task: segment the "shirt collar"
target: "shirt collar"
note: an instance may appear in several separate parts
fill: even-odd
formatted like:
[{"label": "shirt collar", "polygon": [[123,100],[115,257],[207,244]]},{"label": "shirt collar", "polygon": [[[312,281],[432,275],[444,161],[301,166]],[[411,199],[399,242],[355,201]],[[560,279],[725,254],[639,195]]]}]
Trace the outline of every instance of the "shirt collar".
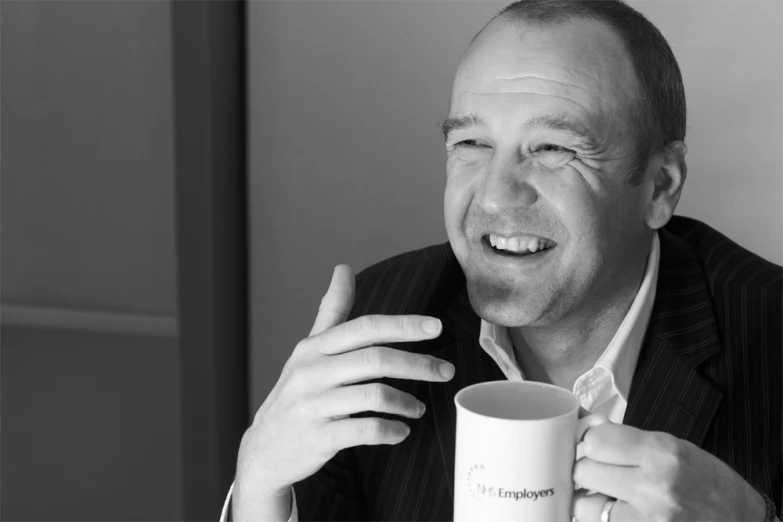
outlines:
[{"label": "shirt collar", "polygon": [[[597,361],[594,366],[604,368],[610,372],[617,390],[624,400],[628,400],[631,382],[651,314],[656,292],[660,254],[660,244],[657,232],[653,234],[652,246],[649,253],[643,278],[640,286],[630,308],[609,344]],[[504,369],[504,363],[521,374],[514,354],[512,341],[506,327],[487,322],[482,319],[479,337],[479,342],[483,349]]]},{"label": "shirt collar", "polygon": [[655,232],[643,279],[636,296],[627,314],[606,349],[594,365],[609,370],[614,379],[617,388],[623,399],[628,400],[631,382],[651,313],[656,291],[660,253],[659,237]]}]

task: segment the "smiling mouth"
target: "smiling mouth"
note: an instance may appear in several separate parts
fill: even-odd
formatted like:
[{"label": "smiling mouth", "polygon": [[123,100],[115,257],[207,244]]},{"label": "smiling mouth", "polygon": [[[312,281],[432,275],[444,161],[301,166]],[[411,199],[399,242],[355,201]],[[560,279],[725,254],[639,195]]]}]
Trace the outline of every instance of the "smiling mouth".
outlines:
[{"label": "smiling mouth", "polygon": [[552,240],[541,238],[532,238],[524,237],[504,238],[491,234],[482,236],[481,241],[486,248],[501,256],[518,258],[536,256],[545,253],[557,246],[557,243]]}]

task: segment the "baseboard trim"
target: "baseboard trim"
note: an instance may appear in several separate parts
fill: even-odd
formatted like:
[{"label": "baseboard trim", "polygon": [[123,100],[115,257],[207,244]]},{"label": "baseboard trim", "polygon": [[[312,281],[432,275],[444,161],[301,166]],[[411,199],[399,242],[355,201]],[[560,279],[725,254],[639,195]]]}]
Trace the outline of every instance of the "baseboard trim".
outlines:
[{"label": "baseboard trim", "polygon": [[76,330],[93,332],[162,337],[178,337],[178,323],[175,317],[120,313],[90,310],[2,304],[0,308],[0,319],[3,326],[9,326],[42,329]]}]

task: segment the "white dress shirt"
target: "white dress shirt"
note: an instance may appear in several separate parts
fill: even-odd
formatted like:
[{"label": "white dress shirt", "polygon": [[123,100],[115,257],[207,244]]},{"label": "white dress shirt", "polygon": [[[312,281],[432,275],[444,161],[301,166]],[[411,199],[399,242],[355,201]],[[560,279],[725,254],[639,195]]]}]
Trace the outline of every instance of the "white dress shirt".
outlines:
[{"label": "white dress shirt", "polygon": [[[220,522],[227,522],[227,515],[231,500],[234,484],[232,483],[226,499],[221,513]],[[296,502],[295,492],[293,486],[291,487],[292,503],[292,511],[290,516],[288,522],[298,522],[298,514]]]},{"label": "white dress shirt", "polygon": [[[655,296],[660,255],[659,238],[655,232],[641,284],[627,314],[607,347],[591,369],[580,376],[574,383],[573,392],[579,399],[583,408],[592,413],[602,413],[613,423],[621,424],[625,413],[632,378],[650,317]],[[479,344],[494,359],[508,380],[525,380],[516,360],[513,344],[507,328],[481,320]],[[294,490],[292,486],[292,512],[288,522],[299,522]],[[220,521],[225,522],[233,488],[232,484],[222,510]]]},{"label": "white dress shirt", "polygon": [[[651,313],[656,291],[660,250],[658,235],[655,233],[641,284],[627,314],[607,347],[591,369],[584,373],[576,380],[572,391],[579,399],[583,408],[592,413],[602,413],[613,423],[622,423],[627,403],[631,382]],[[508,380],[524,380],[524,376],[515,358],[514,347],[507,328],[481,320],[479,343],[498,365]]]}]

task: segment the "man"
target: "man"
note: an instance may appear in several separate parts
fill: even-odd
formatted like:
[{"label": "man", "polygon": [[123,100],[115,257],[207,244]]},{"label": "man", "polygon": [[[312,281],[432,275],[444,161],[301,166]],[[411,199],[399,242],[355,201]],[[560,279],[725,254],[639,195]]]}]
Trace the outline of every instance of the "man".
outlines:
[{"label": "man", "polygon": [[782,269],[754,255],[700,222],[673,216],[686,177],[685,102],[679,68],[661,33],[622,2],[527,1],[513,3],[485,26],[467,49],[454,80],[449,118],[443,123],[448,174],[444,205],[449,243],[398,256],[363,271],[355,282],[349,268],[337,267],[309,337],[299,343],[242,441],[231,499],[234,520],[449,520],[452,515],[456,392],[473,383],[506,378],[548,382],[573,391],[597,420],[583,437],[583,455],[574,465],[574,517],[581,522],[647,520],[771,520],[780,512],[783,465],[781,451]]}]

